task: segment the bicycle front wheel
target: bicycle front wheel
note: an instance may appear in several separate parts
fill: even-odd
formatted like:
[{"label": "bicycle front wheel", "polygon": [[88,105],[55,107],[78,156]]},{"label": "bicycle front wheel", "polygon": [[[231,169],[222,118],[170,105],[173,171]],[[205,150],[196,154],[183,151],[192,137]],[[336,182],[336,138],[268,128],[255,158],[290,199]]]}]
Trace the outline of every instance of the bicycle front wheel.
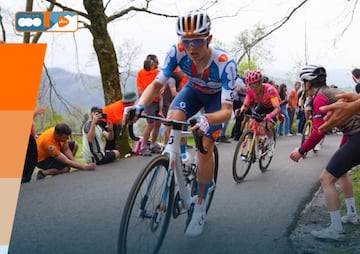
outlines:
[{"label": "bicycle front wheel", "polygon": [[[138,176],[130,192],[123,211],[120,227],[118,243],[118,254],[158,253],[169,225],[174,195],[174,178],[173,174],[168,174],[169,158],[164,155],[159,155],[149,162],[142,172]],[[165,183],[171,184],[164,189]]]},{"label": "bicycle front wheel", "polygon": [[253,132],[249,130],[245,132],[244,132],[240,139],[239,140],[234,152],[232,167],[232,171],[234,180],[238,183],[242,181],[245,178],[249,171],[254,159],[254,153],[253,151],[249,151],[250,147],[250,145],[254,136]]}]

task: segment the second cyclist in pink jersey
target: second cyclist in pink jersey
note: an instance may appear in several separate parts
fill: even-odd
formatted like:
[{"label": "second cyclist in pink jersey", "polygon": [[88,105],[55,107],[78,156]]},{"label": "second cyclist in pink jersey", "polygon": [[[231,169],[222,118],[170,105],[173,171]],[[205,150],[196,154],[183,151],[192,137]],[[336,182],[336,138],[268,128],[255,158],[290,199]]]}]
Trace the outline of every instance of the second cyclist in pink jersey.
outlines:
[{"label": "second cyclist in pink jersey", "polygon": [[259,114],[266,114],[265,118],[267,122],[267,130],[265,130],[270,142],[273,140],[274,131],[273,130],[276,122],[276,118],[280,111],[280,101],[278,92],[275,86],[262,82],[262,73],[257,70],[247,72],[244,77],[246,85],[250,88],[247,91],[245,99],[243,104],[239,112],[245,112],[252,106],[254,107],[254,111]]}]

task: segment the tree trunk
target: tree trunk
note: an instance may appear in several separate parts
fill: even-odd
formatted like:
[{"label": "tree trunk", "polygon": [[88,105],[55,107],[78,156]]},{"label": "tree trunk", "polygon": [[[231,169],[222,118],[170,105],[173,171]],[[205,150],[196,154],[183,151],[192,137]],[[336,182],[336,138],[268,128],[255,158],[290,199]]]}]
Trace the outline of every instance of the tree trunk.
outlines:
[{"label": "tree trunk", "polygon": [[117,59],[116,54],[113,43],[107,29],[107,18],[104,12],[104,8],[102,0],[84,0],[84,5],[88,13],[88,16],[91,23],[89,29],[93,37],[93,45],[97,55],[101,74],[102,84],[104,90],[105,100],[105,104],[109,104],[118,100],[122,98],[121,94],[119,73]]},{"label": "tree trunk", "polygon": [[[93,37],[93,45],[98,59],[101,75],[102,84],[104,93],[105,104],[109,104],[121,99],[122,97],[120,86],[120,78],[116,54],[113,43],[107,29],[107,18],[104,12],[103,0],[83,0],[84,6],[87,11],[90,22],[90,26],[88,27]],[[127,135],[120,136],[116,135],[116,148],[124,156],[130,149]]]}]

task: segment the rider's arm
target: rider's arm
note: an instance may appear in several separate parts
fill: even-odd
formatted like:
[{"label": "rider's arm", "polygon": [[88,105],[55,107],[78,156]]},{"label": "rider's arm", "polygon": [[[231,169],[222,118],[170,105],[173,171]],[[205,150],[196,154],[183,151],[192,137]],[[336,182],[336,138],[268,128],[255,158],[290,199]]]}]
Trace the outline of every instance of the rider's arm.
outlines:
[{"label": "rider's arm", "polygon": [[253,91],[252,93],[251,89],[247,89],[243,104],[242,105],[240,111],[242,112],[246,112],[249,108],[251,104],[252,106],[253,96]]},{"label": "rider's arm", "polygon": [[232,108],[233,110],[232,104],[228,103],[222,103],[221,105],[221,109],[218,111],[212,113],[208,113],[204,114],[208,119],[209,124],[217,124],[222,123],[227,121],[231,118],[232,112]]},{"label": "rider's arm", "polygon": [[155,80],[153,80],[150,85],[148,85],[140,97],[138,102],[136,103],[139,105],[146,106],[150,104],[157,95],[158,97],[161,87],[162,89],[162,84],[159,82]]},{"label": "rider's arm", "polygon": [[160,90],[169,78],[173,72],[173,71],[177,66],[177,61],[176,56],[179,52],[178,53],[177,45],[173,45],[169,50],[166,57],[164,61],[164,66],[162,67],[157,75],[150,85],[147,86],[137,103],[139,105],[146,106],[150,104],[155,97],[159,95],[160,91]]},{"label": "rider's arm", "polygon": [[313,124],[313,128],[310,135],[307,140],[303,143],[299,149],[299,153],[302,154],[314,148],[319,141],[324,137],[324,133],[319,130],[319,127],[324,123],[323,116],[324,118],[324,113],[318,109],[322,106],[330,104],[329,103],[326,97],[322,94],[317,94],[314,99],[313,104],[312,118]]},{"label": "rider's arm", "polygon": [[325,131],[337,126],[343,123],[349,119],[353,115],[360,111],[360,94],[356,94],[351,92],[347,93],[341,93],[337,95],[338,101],[330,105],[325,106],[320,109],[327,113],[325,119],[325,123],[321,126],[321,130]]},{"label": "rider's arm", "polygon": [[270,101],[273,108],[274,108],[273,111],[268,114],[267,118],[271,119],[278,115],[279,114],[281,110],[280,109],[280,98],[275,88],[271,87],[266,91],[268,92]]}]

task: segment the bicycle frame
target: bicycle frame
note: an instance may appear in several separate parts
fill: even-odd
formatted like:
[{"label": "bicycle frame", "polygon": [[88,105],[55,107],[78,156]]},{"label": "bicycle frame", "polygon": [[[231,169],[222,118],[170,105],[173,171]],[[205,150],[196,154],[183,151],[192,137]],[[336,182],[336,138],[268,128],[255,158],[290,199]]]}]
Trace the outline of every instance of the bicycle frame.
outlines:
[{"label": "bicycle frame", "polygon": [[[162,154],[167,154],[169,161],[168,176],[170,173],[170,177],[175,171],[175,181],[178,185],[180,196],[184,203],[184,208],[188,209],[190,207],[191,199],[190,191],[187,188],[185,180],[183,176],[182,167],[182,161],[180,156],[180,152],[179,148],[181,143],[181,137],[183,137],[190,134],[190,132],[182,131],[181,126],[173,126],[170,132],[169,141],[164,150]],[[164,192],[171,185],[168,180],[164,187]],[[171,177],[167,178],[171,180]],[[176,127],[181,127],[179,128]]]},{"label": "bicycle frame", "polygon": [[[147,116],[145,115],[140,117],[149,118],[155,120],[160,120],[166,125],[171,125],[172,127],[170,133],[168,142],[162,154],[169,158],[169,164],[166,177],[166,180],[162,189],[162,194],[160,199],[159,210],[160,212],[163,211],[166,206],[169,189],[171,184],[171,180],[173,175],[175,176],[175,183],[178,185],[180,197],[182,201],[182,208],[188,209],[191,204],[191,197],[190,190],[188,190],[185,179],[184,180],[182,169],[182,161],[180,156],[180,152],[181,138],[192,134],[188,131],[183,131],[183,129],[188,128],[189,124],[194,125],[197,121],[190,121],[190,123],[181,121],[163,119],[159,117],[153,116]],[[142,203],[139,210],[143,210],[146,204],[147,198],[152,189],[152,185],[155,178],[157,174],[157,170],[155,169],[148,184],[147,189],[142,200]],[[197,146],[200,152],[204,152],[204,148],[202,146],[202,142],[197,141]],[[130,128],[129,135],[134,140],[139,139],[134,134],[132,128]],[[142,214],[142,211],[139,212]]]},{"label": "bicycle frame", "polygon": [[[249,157],[254,150],[255,158],[255,159],[259,159],[261,155],[259,151],[259,140],[260,136],[265,135],[263,128],[264,128],[263,123],[265,122],[259,122],[252,118],[251,120],[250,118],[250,128],[254,135],[254,136],[251,141],[250,146],[250,147],[247,152],[247,157]],[[240,151],[242,154],[242,150],[245,148],[243,147],[242,146]]]}]

